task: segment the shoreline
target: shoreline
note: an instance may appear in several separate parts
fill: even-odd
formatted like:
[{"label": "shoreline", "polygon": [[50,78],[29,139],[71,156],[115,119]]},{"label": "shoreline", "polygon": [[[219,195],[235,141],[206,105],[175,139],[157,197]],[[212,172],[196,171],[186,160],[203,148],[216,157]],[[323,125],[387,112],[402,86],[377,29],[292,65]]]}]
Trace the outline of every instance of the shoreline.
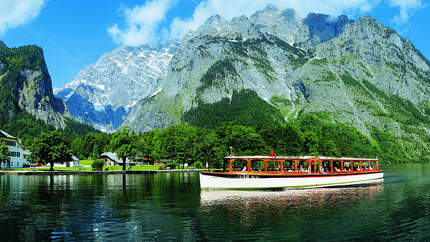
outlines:
[{"label": "shoreline", "polygon": [[124,171],[120,170],[112,171],[24,171],[20,170],[14,171],[1,171],[0,169],[0,175],[92,175],[115,174],[145,174],[168,173],[175,173],[182,172],[193,173],[197,173],[203,171],[207,171],[205,170],[195,170],[183,169],[180,169],[176,170],[146,170],[138,171],[128,170]]}]

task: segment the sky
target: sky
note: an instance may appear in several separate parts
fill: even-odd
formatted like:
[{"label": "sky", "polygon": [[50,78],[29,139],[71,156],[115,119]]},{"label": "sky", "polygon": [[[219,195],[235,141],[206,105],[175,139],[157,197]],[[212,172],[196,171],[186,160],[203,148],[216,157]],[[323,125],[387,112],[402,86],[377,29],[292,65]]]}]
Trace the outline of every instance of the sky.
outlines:
[{"label": "sky", "polygon": [[365,15],[369,15],[377,19],[383,24],[394,29],[402,36],[411,40],[415,47],[423,53],[426,58],[430,59],[430,46],[428,42],[430,35],[430,0],[89,0],[75,0],[71,1],[59,0],[0,0],[0,38],[8,47],[16,47],[33,44],[43,47],[45,58],[54,88],[59,88],[70,82],[81,69],[97,61],[103,53],[109,52],[122,45],[136,46],[153,43],[164,42],[174,39],[180,39],[191,30],[195,30],[200,25],[210,16],[217,14],[229,20],[233,17],[244,15],[248,16],[270,4],[274,5],[280,9],[294,8],[300,17],[304,17],[310,12],[323,13],[336,16],[342,13],[355,20]]}]

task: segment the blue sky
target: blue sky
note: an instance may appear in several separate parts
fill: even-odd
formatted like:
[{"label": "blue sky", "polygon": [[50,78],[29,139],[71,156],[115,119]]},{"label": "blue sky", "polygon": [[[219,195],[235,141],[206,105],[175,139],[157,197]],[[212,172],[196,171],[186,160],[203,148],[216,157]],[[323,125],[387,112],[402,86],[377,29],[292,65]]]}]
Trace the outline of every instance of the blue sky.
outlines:
[{"label": "blue sky", "polygon": [[248,16],[270,3],[281,9],[291,7],[302,17],[311,12],[325,13],[334,15],[345,14],[354,19],[358,18],[364,15],[371,15],[386,25],[394,29],[404,37],[411,39],[412,43],[428,58],[430,58],[430,48],[428,41],[430,34],[429,22],[430,18],[430,7],[428,1],[422,0],[234,0],[129,0],[125,1],[117,0],[75,0],[71,1],[57,0],[0,0],[0,40],[4,41],[9,47],[16,47],[24,45],[35,44],[43,48],[49,71],[55,88],[61,87],[68,82],[83,68],[95,62],[103,53],[108,52],[123,44],[135,46],[148,43],[165,41],[176,38],[180,38],[190,30],[195,29],[211,15],[218,14],[227,19],[244,14]]}]

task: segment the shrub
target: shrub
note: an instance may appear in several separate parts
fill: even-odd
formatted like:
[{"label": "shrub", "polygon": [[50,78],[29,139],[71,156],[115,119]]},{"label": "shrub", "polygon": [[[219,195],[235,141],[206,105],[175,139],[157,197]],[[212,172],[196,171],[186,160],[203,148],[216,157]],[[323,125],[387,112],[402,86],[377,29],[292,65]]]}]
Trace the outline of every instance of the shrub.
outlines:
[{"label": "shrub", "polygon": [[98,171],[102,170],[103,166],[105,165],[105,161],[101,159],[97,159],[99,160],[94,160],[91,166],[92,166],[93,170],[97,170]]},{"label": "shrub", "polygon": [[173,162],[169,162],[165,165],[167,169],[168,166],[170,169],[175,169],[177,164]]},{"label": "shrub", "polygon": [[204,167],[203,163],[199,161],[195,161],[197,162],[194,162],[193,166],[195,167],[193,168],[199,169],[203,169]]}]

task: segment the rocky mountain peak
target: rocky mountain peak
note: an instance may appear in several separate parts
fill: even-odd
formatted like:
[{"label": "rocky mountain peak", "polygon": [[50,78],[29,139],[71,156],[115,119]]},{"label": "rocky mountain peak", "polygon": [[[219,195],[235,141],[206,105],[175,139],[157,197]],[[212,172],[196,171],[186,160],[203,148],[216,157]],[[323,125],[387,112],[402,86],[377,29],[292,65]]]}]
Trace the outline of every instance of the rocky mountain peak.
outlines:
[{"label": "rocky mountain peak", "polygon": [[264,9],[259,11],[258,11],[250,17],[251,20],[257,27],[261,32],[274,34],[278,36],[284,40],[290,43],[305,42],[308,38],[308,29],[304,25],[302,20],[297,15],[294,9],[287,9],[282,11],[273,6],[269,6]]},{"label": "rocky mountain peak", "polygon": [[309,13],[303,22],[309,29],[309,37],[312,41],[313,44],[329,40],[337,36],[343,32],[345,25],[354,22],[351,20],[349,20],[347,16],[343,15],[336,17],[331,16],[323,14]]},{"label": "rocky mountain peak", "polygon": [[74,77],[72,81],[66,84],[64,88],[56,90],[56,96],[64,100],[68,106],[71,114],[79,121],[93,126],[101,130],[110,131],[114,130],[120,125],[132,106],[140,100],[152,94],[159,78],[166,75],[169,62],[178,48],[180,42],[171,42],[173,43],[146,45],[137,47],[121,46],[111,52],[103,54],[101,58],[95,63],[83,69]]},{"label": "rocky mountain peak", "polygon": [[[275,5],[270,4],[265,7],[265,8],[254,13],[251,17],[253,19],[267,19],[278,16],[278,17],[282,15],[283,11],[279,10]],[[287,9],[289,13],[295,15],[295,10],[293,9]],[[288,14],[285,15],[288,16]]]},{"label": "rocky mountain peak", "polygon": [[214,15],[207,19],[205,23],[199,27],[196,31],[196,34],[205,35],[222,35],[227,32],[226,31],[225,26],[229,25],[228,24],[228,21],[223,18],[219,15]]},{"label": "rocky mountain peak", "polygon": [[65,128],[64,115],[69,116],[68,110],[62,101],[54,96],[52,88],[52,82],[44,58],[43,52],[41,48],[35,45],[9,49],[5,46],[0,55],[0,81],[3,91],[0,95],[2,101],[1,105],[9,113],[7,116],[3,113],[0,121],[6,122],[18,112],[23,110],[46,122],[59,128]]},{"label": "rocky mountain peak", "polygon": [[205,21],[205,25],[218,25],[225,22],[225,20],[219,15],[214,15],[210,17]]}]

